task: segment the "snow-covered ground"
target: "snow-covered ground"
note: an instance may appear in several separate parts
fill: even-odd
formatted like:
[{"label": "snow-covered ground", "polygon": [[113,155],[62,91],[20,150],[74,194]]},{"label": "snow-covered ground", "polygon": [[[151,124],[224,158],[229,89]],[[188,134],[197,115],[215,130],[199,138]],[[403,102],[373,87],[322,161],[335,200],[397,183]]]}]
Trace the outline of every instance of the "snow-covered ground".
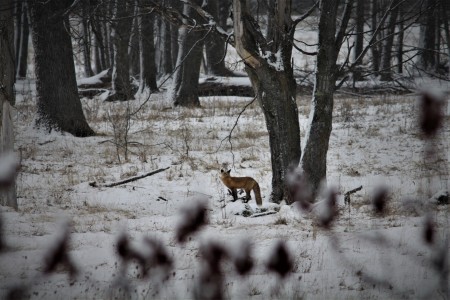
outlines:
[{"label": "snow-covered ground", "polygon": [[[35,108],[32,81],[22,81],[17,84],[16,148],[20,154],[22,167],[17,179],[19,211],[1,207],[0,214],[7,251],[0,254],[0,298],[17,285],[34,299],[110,299],[130,296],[134,299],[191,299],[198,282],[203,259],[199,248],[212,240],[234,251],[242,251],[242,241],[250,242],[255,265],[247,277],[239,277],[228,259],[222,264],[225,299],[329,299],[444,298],[440,288],[450,283],[440,281],[434,262],[441,252],[448,253],[449,208],[445,205],[428,204],[427,200],[437,191],[449,188],[449,114],[447,109],[444,127],[435,141],[426,144],[417,127],[418,95],[385,95],[351,96],[337,93],[334,111],[334,121],[328,157],[328,184],[339,191],[339,215],[330,231],[321,228],[313,216],[302,212],[293,206],[269,204],[271,168],[267,133],[262,112],[255,102],[242,115],[232,135],[231,146],[227,137],[239,113],[251,99],[234,97],[201,97],[201,109],[170,108],[164,93],[156,94],[131,118],[126,158],[123,148],[117,147],[126,124],[119,121],[129,108],[133,113],[147,98],[145,94],[131,103],[105,103],[99,98],[82,100],[88,122],[99,135],[82,139],[66,134],[42,132],[32,127]],[[136,249],[145,250],[144,239],[150,237],[161,242],[175,263],[165,282],[153,272],[145,279],[139,278],[140,270],[130,266],[124,276],[116,247],[119,236],[127,234]],[[232,168],[232,175],[254,177],[260,184],[265,208],[279,211],[275,214],[253,218],[234,214],[244,211],[245,205],[239,201],[232,203],[218,177],[221,167]],[[199,199],[207,202],[208,224],[184,244],[177,243],[175,233],[183,207],[192,207]],[[69,255],[80,272],[72,279],[65,268],[58,268],[50,275],[43,275],[48,254],[61,238],[68,223],[70,227]],[[293,261],[293,272],[282,280],[265,267],[279,240],[285,242]],[[375,215],[371,203],[373,192],[382,185],[389,189],[388,209],[384,215]],[[298,97],[302,138],[307,128],[310,95]],[[165,171],[130,183],[109,188],[102,185],[167,167]],[[435,223],[436,235],[432,246],[425,244],[423,231],[426,215]],[[350,205],[344,205],[343,193],[361,185],[362,190],[352,195]],[[434,149],[433,157],[424,156],[427,149]],[[257,209],[252,199],[246,209]],[[406,205],[418,199],[421,205]]]}]

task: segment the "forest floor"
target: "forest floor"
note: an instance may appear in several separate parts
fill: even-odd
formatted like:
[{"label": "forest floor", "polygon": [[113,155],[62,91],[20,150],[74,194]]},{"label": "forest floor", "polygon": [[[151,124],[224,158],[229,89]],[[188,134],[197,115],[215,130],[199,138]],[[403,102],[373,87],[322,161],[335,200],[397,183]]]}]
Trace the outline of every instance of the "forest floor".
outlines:
[{"label": "forest floor", "polygon": [[[0,255],[0,299],[17,286],[33,299],[109,299],[129,297],[133,299],[192,299],[203,267],[200,247],[212,240],[238,252],[243,241],[251,242],[255,264],[248,276],[239,277],[228,260],[222,264],[224,298],[229,299],[361,299],[444,298],[444,287],[449,285],[435,262],[448,252],[449,206],[435,204],[428,200],[435,193],[449,188],[449,111],[447,107],[444,127],[434,141],[426,141],[417,129],[418,95],[336,95],[327,166],[328,185],[337,188],[339,215],[330,229],[320,228],[313,214],[304,213],[293,206],[268,204],[271,182],[271,168],[268,135],[262,113],[256,101],[243,112],[232,134],[231,141],[227,138],[244,106],[253,99],[241,97],[201,97],[201,108],[171,108],[163,93],[151,95],[148,102],[128,119],[123,117],[134,111],[148,98],[145,94],[128,103],[104,103],[100,97],[82,100],[88,122],[99,135],[83,139],[56,132],[47,133],[33,128],[35,109],[34,85],[31,80],[17,83],[16,146],[21,158],[21,169],[17,179],[19,211],[0,207],[4,239],[9,249]],[[128,234],[134,248],[144,249],[144,237],[151,237],[162,243],[174,261],[173,271],[165,282],[156,273],[142,280],[136,267],[129,267],[123,276],[116,246],[120,234]],[[259,182],[263,197],[263,208],[278,211],[274,214],[253,218],[240,215],[245,209],[256,210],[254,199],[245,206],[240,200],[233,202],[219,179],[220,170],[227,166],[235,176],[251,176]],[[175,231],[180,221],[180,210],[194,205],[199,199],[207,202],[208,224],[183,245],[176,241]],[[59,268],[50,275],[43,274],[49,254],[61,238],[66,223],[70,224],[69,256],[80,272],[72,279],[65,268]],[[267,270],[266,265],[278,241],[284,241],[292,257],[293,270],[285,279]],[[371,199],[380,186],[389,189],[387,211],[381,215],[374,213]],[[310,94],[297,98],[303,143],[308,121]],[[168,167],[165,171],[133,182],[109,188],[101,185]],[[433,244],[425,244],[423,231],[428,217],[434,222],[435,235]],[[360,186],[362,190],[352,195],[350,204],[344,204],[343,193]],[[448,269],[449,259],[442,264]]]}]

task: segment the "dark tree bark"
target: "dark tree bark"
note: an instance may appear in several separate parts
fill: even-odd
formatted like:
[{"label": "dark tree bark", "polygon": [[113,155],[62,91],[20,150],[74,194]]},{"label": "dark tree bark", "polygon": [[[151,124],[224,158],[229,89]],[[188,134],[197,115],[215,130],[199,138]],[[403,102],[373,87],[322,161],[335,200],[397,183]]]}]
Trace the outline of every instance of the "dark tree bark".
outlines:
[{"label": "dark tree bark", "polygon": [[[211,75],[222,76],[229,76],[233,73],[225,67],[225,42],[223,38],[214,32],[209,35],[205,43],[206,61],[205,69],[207,74]],[[215,20],[219,20],[219,0],[209,0],[205,9],[207,11],[213,16]]]},{"label": "dark tree bark", "polygon": [[25,78],[27,74],[27,65],[28,51],[29,31],[28,10],[28,6],[26,1],[21,1],[16,4],[21,6],[20,13],[21,14],[17,16],[18,20],[20,17],[20,22],[18,21],[17,25],[18,29],[17,36],[18,34],[16,49],[17,53],[16,60],[17,64],[16,72],[16,76],[20,78]]},{"label": "dark tree bark", "polygon": [[421,25],[420,32],[420,36],[419,47],[421,50],[419,54],[419,60],[418,62],[420,67],[425,70],[434,71],[436,64],[435,56],[436,44],[436,20],[438,17],[436,13],[437,12],[436,8],[437,0],[427,0],[427,12],[425,16],[424,20]]},{"label": "dark tree bark", "polygon": [[82,31],[82,45],[84,72],[85,77],[89,77],[93,76],[93,72],[91,62],[91,42],[90,25],[89,27],[90,19],[90,10],[89,12],[90,6],[88,0],[83,0],[81,6]]},{"label": "dark tree bark", "polygon": [[[354,50],[354,60],[356,61],[359,57],[363,51],[364,45],[363,46],[364,40],[364,33],[365,11],[365,0],[357,0],[356,7],[356,34]],[[356,81],[361,80],[361,73],[358,67],[354,69],[353,75],[353,79]],[[358,60],[356,66],[361,66],[362,58]]]},{"label": "dark tree bark", "polygon": [[[251,16],[247,1],[243,0],[233,0],[233,6],[235,41],[235,48],[245,64],[245,68],[251,80],[253,88],[264,114],[268,131],[271,154],[272,173],[272,190],[270,198],[272,202],[280,203],[283,199],[290,204],[289,194],[287,193],[286,176],[290,167],[298,165],[301,154],[300,141],[300,133],[298,115],[298,111],[295,100],[296,92],[296,85],[293,75],[292,60],[292,39],[293,35],[291,15],[291,1],[279,1],[274,8],[273,23],[279,30],[272,30],[265,39],[259,29],[254,26],[256,20]],[[275,53],[280,53],[280,59],[276,58]]]},{"label": "dark tree bark", "polygon": [[134,98],[130,78],[130,74],[129,70],[130,64],[128,52],[128,44],[130,40],[130,35],[132,27],[134,7],[134,0],[121,0],[116,2],[112,26],[113,32],[112,32],[114,48],[114,66],[113,68],[112,79],[114,94],[110,96],[108,100],[115,100],[126,101]]},{"label": "dark tree bark", "polygon": [[348,0],[345,7],[338,32],[335,38],[338,1],[328,0],[322,0],[320,4],[318,51],[316,66],[315,83],[312,102],[312,107],[309,118],[310,127],[306,137],[301,164],[312,190],[314,199],[316,197],[321,183],[326,180],[326,161],[330,136],[332,128],[332,114],[334,102],[334,94],[338,72],[336,64],[337,57],[345,35],[353,4],[353,0]]},{"label": "dark tree bark", "polygon": [[96,72],[97,74],[106,69],[110,68],[109,49],[105,35],[104,30],[106,28],[105,24],[100,21],[98,14],[104,14],[105,8],[101,6],[96,8],[96,13],[92,16],[91,23],[91,29],[94,35],[94,42],[95,64]]},{"label": "dark tree bark", "polygon": [[398,26],[397,48],[397,72],[400,74],[404,73],[403,72],[403,49],[404,41],[403,43],[404,37],[404,25],[403,16],[400,16],[400,18]]},{"label": "dark tree bark", "polygon": [[[8,0],[0,2],[0,79],[0,153],[10,152],[14,151],[14,141],[13,112],[12,107],[15,103],[14,84],[15,74],[14,29],[14,9],[13,0]],[[16,185],[14,181],[9,186],[0,188],[0,204],[12,207],[16,209],[18,208],[16,193]]]},{"label": "dark tree bark", "polygon": [[392,80],[392,70],[391,66],[392,54],[392,45],[393,47],[395,29],[399,8],[398,3],[399,5],[400,0],[393,0],[392,4],[394,8],[390,12],[387,28],[387,35],[384,41],[383,47],[382,66],[380,81],[388,81]]},{"label": "dark tree bark", "polygon": [[[154,31],[154,15],[149,12],[144,9],[146,8],[140,8],[140,33],[139,35],[140,41],[140,89],[142,92],[145,87],[149,88],[152,93],[158,90],[156,79],[156,73],[157,73],[155,61]],[[141,3],[145,7],[151,4],[151,0],[142,0]]]},{"label": "dark tree bark", "polygon": [[30,10],[33,44],[35,51],[35,64],[37,99],[37,112],[36,125],[47,130],[57,129],[70,133],[78,137],[92,136],[94,133],[87,123],[84,116],[77,90],[71,38],[68,31],[68,17],[64,14],[74,1],[68,0],[51,0],[46,2],[36,1],[30,1]]},{"label": "dark tree bark", "polygon": [[172,62],[172,54],[171,25],[169,21],[163,19],[161,22],[161,73],[167,75],[172,73],[173,71],[174,66]]},{"label": "dark tree bark", "polygon": [[[131,36],[128,51],[130,59],[130,73],[133,77],[137,77],[140,73],[140,40],[139,18],[135,17],[133,19],[131,32]],[[134,14],[137,16],[139,8],[137,4],[137,0],[135,0],[134,7],[135,7]]]},{"label": "dark tree bark", "polygon": [[[380,70],[381,60],[381,54],[380,43],[375,43],[375,44],[371,46],[372,56],[372,68],[375,73],[376,73]],[[377,0],[372,0],[371,3],[371,31],[375,31],[378,25],[378,22],[380,18],[379,15],[379,5]],[[380,34],[378,33],[377,32],[375,40],[379,40]]]},{"label": "dark tree bark", "polygon": [[[189,107],[200,106],[198,94],[198,85],[202,55],[203,41],[207,33],[197,27],[190,30],[187,25],[191,25],[188,20],[184,20],[185,25],[180,27],[179,32],[179,46],[177,62],[177,68],[174,74],[173,79],[171,96],[173,105]],[[183,14],[197,21],[197,24],[201,24],[201,19],[195,10],[189,4],[184,4]],[[194,3],[199,6],[202,4],[202,0],[195,0]]]}]

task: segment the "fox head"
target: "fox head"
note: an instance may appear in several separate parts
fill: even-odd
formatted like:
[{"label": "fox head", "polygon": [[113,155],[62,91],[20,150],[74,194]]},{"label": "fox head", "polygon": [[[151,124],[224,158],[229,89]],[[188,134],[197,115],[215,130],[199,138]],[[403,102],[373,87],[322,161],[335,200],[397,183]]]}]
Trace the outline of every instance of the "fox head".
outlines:
[{"label": "fox head", "polygon": [[226,171],[222,169],[221,170],[221,177],[229,177],[230,175],[231,169],[227,171]]}]

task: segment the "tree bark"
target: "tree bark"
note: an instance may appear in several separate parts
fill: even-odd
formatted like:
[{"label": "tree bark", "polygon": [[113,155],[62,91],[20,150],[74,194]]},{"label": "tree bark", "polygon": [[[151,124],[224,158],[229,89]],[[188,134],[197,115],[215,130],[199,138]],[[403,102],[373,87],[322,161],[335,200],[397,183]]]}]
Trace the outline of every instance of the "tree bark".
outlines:
[{"label": "tree bark", "polygon": [[[206,64],[205,68],[207,74],[211,75],[220,76],[231,76],[232,72],[225,67],[225,41],[217,33],[213,33],[209,35],[207,40],[205,44],[206,60]],[[215,20],[219,20],[219,0],[209,0],[206,8],[204,9],[207,11],[213,16]]]},{"label": "tree bark", "polygon": [[85,77],[90,77],[94,75],[92,68],[91,61],[91,38],[89,24],[90,14],[89,10],[90,8],[89,1],[83,0],[81,6],[82,29],[82,47],[84,64],[84,71]]},{"label": "tree bark", "polygon": [[419,66],[425,70],[434,71],[436,62],[434,52],[436,48],[436,10],[436,0],[427,0],[427,12],[424,20],[421,25],[420,32],[420,36],[419,47],[421,50],[419,54]]},{"label": "tree bark", "polygon": [[[381,54],[380,45],[379,43],[375,43],[375,44],[371,46],[372,58],[372,68],[375,73],[377,74],[380,69],[380,64]],[[377,0],[372,0],[371,3],[371,31],[375,31],[378,25],[378,20],[380,19],[378,15],[379,13],[379,5]],[[378,32],[377,35],[379,37],[380,35]],[[379,40],[379,38],[375,38],[377,39],[375,40]]]},{"label": "tree bark", "polygon": [[130,64],[128,52],[128,44],[130,40],[130,35],[132,26],[134,7],[134,0],[119,0],[116,2],[112,26],[113,33],[112,31],[114,50],[114,63],[112,79],[114,93],[109,100],[117,100],[124,101],[134,99],[130,78],[130,72],[129,70]]},{"label": "tree bark", "polygon": [[54,129],[68,132],[78,137],[84,137],[94,135],[93,131],[86,122],[77,90],[71,38],[68,31],[68,17],[64,13],[72,4],[72,0],[51,0],[46,2],[36,1],[30,2],[30,11],[33,42],[35,53],[35,64],[37,99],[37,111],[36,126],[50,130]]},{"label": "tree bark", "polygon": [[136,77],[140,75],[140,35],[139,20],[138,13],[139,9],[138,0],[134,0],[134,13],[135,17],[133,18],[131,30],[131,34],[128,52],[130,59],[130,72],[131,76]]},{"label": "tree bark", "polygon": [[315,83],[312,102],[312,107],[309,118],[310,127],[307,133],[303,154],[301,160],[301,164],[312,190],[314,199],[316,197],[321,183],[326,179],[326,160],[332,126],[333,99],[337,75],[336,60],[339,49],[335,48],[335,43],[336,21],[338,6],[337,1],[329,0],[321,0],[321,10],[319,22],[318,52],[316,66]]},{"label": "tree bark", "polygon": [[[364,45],[363,46],[364,40],[364,26],[365,10],[364,8],[365,4],[365,0],[357,0],[356,9],[356,34],[354,52],[354,61],[360,56],[363,51]],[[362,79],[360,70],[357,67],[353,73],[353,77],[354,81],[358,81]],[[360,66],[362,62],[362,59],[360,59],[356,66]]]},{"label": "tree bark", "polygon": [[26,1],[21,1],[16,5],[22,5],[21,11],[20,19],[21,17],[20,25],[19,36],[17,48],[17,63],[16,76],[19,78],[25,78],[27,74],[27,66],[28,66],[27,62],[28,54],[29,31],[28,10],[28,6]]},{"label": "tree bark", "polygon": [[[174,74],[171,95],[172,102],[174,106],[180,106],[191,107],[200,106],[198,94],[198,85],[202,55],[203,42],[206,32],[197,28],[191,30],[187,27],[189,20],[184,20],[185,24],[179,28],[179,46],[177,62],[177,68]],[[184,4],[183,13],[197,21],[199,25],[201,21],[197,13],[190,5]],[[202,4],[202,0],[194,0],[195,4],[200,5]]]},{"label": "tree bark", "polygon": [[[266,40],[254,25],[255,21],[250,14],[247,0],[234,0],[233,5],[235,40],[235,47],[239,55],[244,61],[246,70],[249,75],[254,90],[264,114],[269,135],[272,170],[272,190],[270,198],[272,202],[279,203],[283,200],[291,204],[286,184],[286,176],[290,168],[298,165],[301,154],[300,141],[300,133],[297,106],[295,100],[296,83],[294,79],[291,59],[292,55],[291,6],[291,1],[277,1],[274,11],[272,23],[279,30],[273,30]],[[275,53],[280,54],[278,60]],[[269,46],[268,40],[273,41]]]},{"label": "tree bark", "polygon": [[[154,32],[154,15],[147,11],[143,8],[141,8],[140,15],[140,32],[139,36],[140,40],[140,89],[142,92],[145,87],[149,88],[152,93],[158,90],[156,79],[156,72],[157,74],[155,59]],[[151,1],[147,0],[142,0],[142,4],[146,6],[151,4]]]},{"label": "tree bark", "polygon": [[392,45],[393,47],[395,29],[399,8],[398,4],[400,0],[394,0],[390,6],[394,8],[390,12],[387,29],[387,35],[384,41],[383,47],[382,66],[381,74],[380,79],[382,81],[388,81],[392,80],[392,71],[391,67],[392,51]]},{"label": "tree bark", "polygon": [[[2,1],[0,5],[0,81],[0,153],[10,152],[14,151],[14,141],[13,112],[11,106],[15,104],[14,84],[15,74],[14,28],[14,9],[13,0]],[[6,187],[0,189],[0,204],[12,207],[16,210],[18,207],[16,193],[16,186],[15,182]]]}]

